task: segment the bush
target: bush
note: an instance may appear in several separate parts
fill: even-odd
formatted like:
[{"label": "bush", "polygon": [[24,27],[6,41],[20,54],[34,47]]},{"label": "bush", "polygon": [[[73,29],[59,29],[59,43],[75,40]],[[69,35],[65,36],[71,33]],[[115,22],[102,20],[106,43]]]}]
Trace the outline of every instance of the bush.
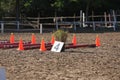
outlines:
[{"label": "bush", "polygon": [[69,33],[62,30],[58,30],[52,34],[54,35],[56,41],[66,42],[68,34]]}]

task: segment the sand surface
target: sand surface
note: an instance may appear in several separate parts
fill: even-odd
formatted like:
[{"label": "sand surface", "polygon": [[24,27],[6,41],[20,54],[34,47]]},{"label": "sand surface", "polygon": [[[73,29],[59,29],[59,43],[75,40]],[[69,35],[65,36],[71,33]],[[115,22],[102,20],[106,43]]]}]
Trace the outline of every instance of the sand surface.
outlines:
[{"label": "sand surface", "polygon": [[[105,32],[107,33],[76,33],[77,39],[77,43],[80,44],[94,44],[95,42],[96,35],[98,34],[100,38],[101,44],[101,46],[100,47],[92,48],[82,48],[70,49],[66,49],[65,52],[59,53],[49,51],[41,52],[37,49],[30,50],[18,51],[17,48],[7,49],[0,49],[0,67],[4,67],[6,71],[6,76],[7,80],[120,80],[120,32],[113,32],[109,33]],[[42,34],[36,33],[35,32],[37,43],[41,43],[40,42],[43,37],[45,40],[45,42],[50,42],[52,33],[46,33]],[[31,40],[31,33],[15,33],[15,40],[18,41],[19,41],[20,37],[27,42]],[[6,33],[0,35],[0,40],[9,40],[10,33]],[[71,33],[70,33],[67,40],[68,43],[71,43],[72,38],[73,34]]]}]

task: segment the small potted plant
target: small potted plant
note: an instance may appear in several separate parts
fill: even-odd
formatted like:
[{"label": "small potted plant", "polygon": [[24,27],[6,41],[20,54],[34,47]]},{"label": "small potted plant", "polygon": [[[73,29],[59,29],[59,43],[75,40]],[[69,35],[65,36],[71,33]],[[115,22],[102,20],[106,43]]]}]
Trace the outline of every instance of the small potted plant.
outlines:
[{"label": "small potted plant", "polygon": [[[64,42],[65,43],[67,39],[68,33],[68,32],[62,30],[58,30],[53,33],[53,34],[55,38],[56,41]],[[65,49],[65,45],[64,43],[62,50],[60,51],[64,51]]]}]

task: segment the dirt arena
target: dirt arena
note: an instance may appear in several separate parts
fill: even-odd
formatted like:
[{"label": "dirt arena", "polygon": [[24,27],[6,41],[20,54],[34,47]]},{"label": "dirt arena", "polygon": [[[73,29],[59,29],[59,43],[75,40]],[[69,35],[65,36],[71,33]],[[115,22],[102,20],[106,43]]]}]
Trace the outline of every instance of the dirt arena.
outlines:
[{"label": "dirt arena", "polygon": [[[77,43],[82,44],[91,44],[95,43],[95,38],[97,34],[99,35],[101,41],[101,45],[100,47],[92,48],[82,48],[70,49],[66,49],[65,52],[59,53],[57,53],[49,51],[44,52],[40,52],[39,49],[27,50],[23,51],[19,51],[15,48],[2,50],[1,48],[0,51],[0,67],[4,67],[6,71],[6,76],[7,80],[120,80],[120,32],[106,32],[104,33],[76,33],[77,39]],[[35,34],[37,38],[37,43],[41,43],[40,42],[43,36],[44,40],[45,38],[45,42],[50,42],[52,33],[46,33],[42,34],[36,33]],[[15,40],[18,41],[22,36],[22,39],[26,41],[30,41],[31,39],[31,33],[15,33]],[[9,40],[10,33],[0,34],[0,40]],[[71,42],[71,40],[73,35],[71,32],[68,37],[67,42]]]}]

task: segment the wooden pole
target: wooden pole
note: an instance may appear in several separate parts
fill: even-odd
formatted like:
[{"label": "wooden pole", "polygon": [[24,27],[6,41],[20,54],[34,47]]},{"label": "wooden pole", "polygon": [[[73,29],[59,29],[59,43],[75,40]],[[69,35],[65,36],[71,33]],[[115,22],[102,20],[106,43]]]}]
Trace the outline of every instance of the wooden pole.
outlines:
[{"label": "wooden pole", "polygon": [[104,12],[104,16],[105,22],[105,27],[107,27],[107,19],[106,12]]},{"label": "wooden pole", "polygon": [[83,27],[85,27],[85,13],[83,13]]},{"label": "wooden pole", "polygon": [[[19,0],[16,0],[16,21],[19,21],[20,12],[19,9]],[[19,30],[19,26],[17,26],[17,30]],[[18,25],[18,22],[17,23]]]},{"label": "wooden pole", "polygon": [[4,31],[4,24],[5,23],[1,22],[1,32],[3,35]]},{"label": "wooden pole", "polygon": [[95,22],[93,20],[93,29],[95,32]]},{"label": "wooden pole", "polygon": [[82,18],[82,10],[80,10],[80,24],[79,24],[81,28]]},{"label": "wooden pole", "polygon": [[75,13],[74,15],[74,31],[76,31],[76,27],[75,20]]},{"label": "wooden pole", "polygon": [[92,21],[94,21],[94,16],[93,18],[94,14],[94,11],[92,11]]},{"label": "wooden pole", "polygon": [[40,13],[38,13],[37,25],[39,29],[40,22],[39,24],[40,20]]},{"label": "wooden pole", "polygon": [[110,14],[108,14],[109,20],[109,26],[111,26],[111,18]]},{"label": "wooden pole", "polygon": [[43,32],[43,27],[41,23],[40,25],[40,34],[44,33]]},{"label": "wooden pole", "polygon": [[92,10],[92,15],[93,27],[94,32],[95,30],[95,25],[94,19],[93,15],[94,17],[94,12]]},{"label": "wooden pole", "polygon": [[56,22],[56,30],[58,30],[58,18],[57,17],[55,18]]},{"label": "wooden pole", "polygon": [[17,30],[19,30],[20,29],[19,22],[18,20],[17,22]]},{"label": "wooden pole", "polygon": [[113,19],[114,17],[113,28],[115,32],[116,30],[116,20],[115,11],[113,9]]}]

